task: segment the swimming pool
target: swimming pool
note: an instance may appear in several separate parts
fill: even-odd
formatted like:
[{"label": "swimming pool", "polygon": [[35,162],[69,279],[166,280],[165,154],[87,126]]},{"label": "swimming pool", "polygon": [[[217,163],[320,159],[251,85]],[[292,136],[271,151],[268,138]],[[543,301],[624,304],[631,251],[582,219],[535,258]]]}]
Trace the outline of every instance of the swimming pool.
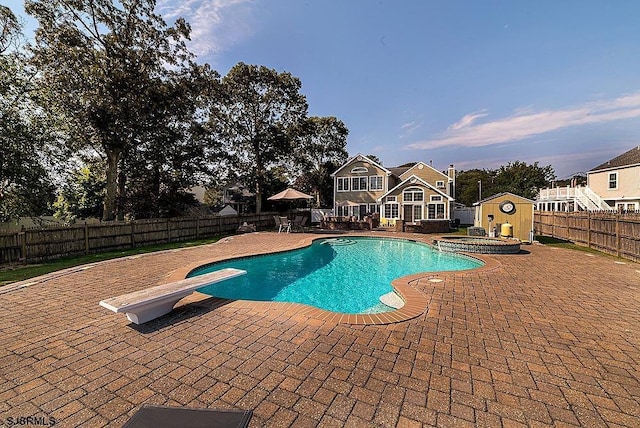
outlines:
[{"label": "swimming pool", "polygon": [[422,272],[460,270],[476,268],[483,264],[478,260],[456,254],[440,252],[428,245],[410,240],[386,238],[350,237],[315,240],[310,247],[279,253],[249,257],[210,264],[196,269],[188,275],[193,276],[228,267],[232,267],[248,271],[246,275],[211,285],[197,290],[208,295],[235,300],[271,301],[301,303],[329,311],[353,314],[382,312],[392,309],[380,303],[379,297],[392,291],[391,281],[399,277]]}]

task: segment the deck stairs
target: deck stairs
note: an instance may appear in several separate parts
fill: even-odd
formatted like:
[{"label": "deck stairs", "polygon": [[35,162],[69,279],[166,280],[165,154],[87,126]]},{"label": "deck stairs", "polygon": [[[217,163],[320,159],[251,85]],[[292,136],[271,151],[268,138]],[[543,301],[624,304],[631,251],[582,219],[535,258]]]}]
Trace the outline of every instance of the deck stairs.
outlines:
[{"label": "deck stairs", "polygon": [[578,205],[582,210],[589,211],[608,211],[612,209],[601,197],[594,192],[590,188],[585,186],[586,187],[579,187],[575,188],[575,200]]}]

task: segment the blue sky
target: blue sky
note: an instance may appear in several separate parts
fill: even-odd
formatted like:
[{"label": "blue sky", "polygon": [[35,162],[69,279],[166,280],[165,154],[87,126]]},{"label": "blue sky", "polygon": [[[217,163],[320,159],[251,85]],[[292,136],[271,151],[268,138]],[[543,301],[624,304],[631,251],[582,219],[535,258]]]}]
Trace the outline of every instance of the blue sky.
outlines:
[{"label": "blue sky", "polygon": [[[191,47],[201,62],[208,62],[223,75],[239,61],[290,72],[301,79],[311,115],[339,117],[349,127],[348,149],[350,153],[376,154],[387,167],[421,159],[442,170],[452,163],[459,169],[494,168],[516,160],[553,166],[560,179],[577,171],[586,171],[640,144],[640,2],[635,0],[599,1],[580,0],[492,1],[471,0],[411,1],[331,0],[158,0],[156,10],[169,22],[182,15],[193,28]],[[8,6],[23,14],[19,0],[10,0]]]}]

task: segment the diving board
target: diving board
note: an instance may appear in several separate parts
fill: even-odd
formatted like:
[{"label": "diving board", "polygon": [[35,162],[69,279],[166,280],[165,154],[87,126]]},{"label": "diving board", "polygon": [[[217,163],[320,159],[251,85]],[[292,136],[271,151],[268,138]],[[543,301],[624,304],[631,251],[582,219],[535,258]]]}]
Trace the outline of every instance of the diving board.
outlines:
[{"label": "diving board", "polygon": [[191,294],[197,289],[209,285],[246,274],[246,271],[232,268],[226,268],[217,271],[141,290],[115,297],[106,299],[99,302],[100,306],[117,313],[125,313],[130,321],[136,324],[142,324],[166,314],[170,312],[178,301]]}]

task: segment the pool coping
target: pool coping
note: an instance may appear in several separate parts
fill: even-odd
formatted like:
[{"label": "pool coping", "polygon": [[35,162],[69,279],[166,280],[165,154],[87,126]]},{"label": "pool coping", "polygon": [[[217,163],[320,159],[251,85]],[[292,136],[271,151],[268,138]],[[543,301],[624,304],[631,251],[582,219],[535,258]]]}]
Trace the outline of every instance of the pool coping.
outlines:
[{"label": "pool coping", "polygon": [[[178,306],[211,300],[218,302],[223,301],[237,308],[250,309],[259,311],[276,310],[284,311],[293,309],[298,315],[330,323],[358,325],[384,325],[407,321],[423,314],[428,310],[429,300],[426,296],[411,285],[423,279],[435,279],[444,280],[448,277],[473,273],[492,271],[501,268],[501,263],[495,259],[483,254],[461,252],[457,254],[484,262],[482,266],[476,268],[454,271],[443,271],[423,272],[400,277],[393,280],[391,284],[393,289],[405,302],[404,306],[393,311],[371,314],[352,314],[333,312],[300,303],[224,299],[202,293],[196,292],[181,301]],[[202,259],[189,264],[170,273],[166,281],[171,282],[185,279],[189,273],[196,269],[208,264],[254,256],[273,254],[301,249],[310,246],[315,240],[328,238],[325,236],[309,235],[291,248],[264,252],[242,254],[227,258]],[[355,233],[341,234],[341,237],[365,237],[395,239],[418,242],[432,246],[427,236],[413,238],[388,235]]]}]

